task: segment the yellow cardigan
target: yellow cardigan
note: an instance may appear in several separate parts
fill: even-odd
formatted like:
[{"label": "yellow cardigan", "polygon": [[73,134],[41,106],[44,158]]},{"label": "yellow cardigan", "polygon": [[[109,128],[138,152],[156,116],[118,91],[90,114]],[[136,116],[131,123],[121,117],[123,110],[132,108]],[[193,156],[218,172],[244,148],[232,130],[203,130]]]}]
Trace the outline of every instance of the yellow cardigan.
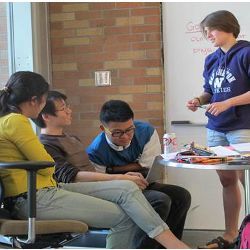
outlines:
[{"label": "yellow cardigan", "polygon": [[[46,151],[33,131],[32,127],[27,117],[21,114],[11,113],[0,118],[0,162],[23,161],[53,161],[53,159]],[[5,190],[5,197],[9,197],[18,195],[22,193],[27,192],[27,175],[25,170],[11,169],[0,169],[0,174]],[[56,183],[53,177],[54,167],[42,169],[37,172],[37,189],[48,187],[56,186]]]}]

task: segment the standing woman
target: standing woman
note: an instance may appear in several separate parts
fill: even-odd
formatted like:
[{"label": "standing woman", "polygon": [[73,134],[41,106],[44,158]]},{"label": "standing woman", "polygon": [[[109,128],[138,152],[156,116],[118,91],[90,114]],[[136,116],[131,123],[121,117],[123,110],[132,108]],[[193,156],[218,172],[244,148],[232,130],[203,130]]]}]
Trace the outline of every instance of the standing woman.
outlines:
[{"label": "standing woman", "polygon": [[[200,24],[201,30],[205,36],[214,46],[219,48],[215,52],[207,56],[204,67],[204,92],[199,96],[188,101],[187,106],[190,110],[197,111],[197,106],[207,104],[206,116],[208,117],[207,130],[207,136],[208,146],[227,146],[231,144],[250,142],[250,46],[250,42],[241,40],[239,41],[235,40],[240,32],[240,26],[234,15],[230,11],[221,10],[209,14]],[[242,171],[217,171],[223,188],[223,199],[225,222],[225,232],[222,237],[219,237],[211,242],[207,243],[207,248],[231,248],[234,240],[238,234],[238,222],[241,203],[241,198],[238,181],[240,179],[242,183],[243,175]]]}]

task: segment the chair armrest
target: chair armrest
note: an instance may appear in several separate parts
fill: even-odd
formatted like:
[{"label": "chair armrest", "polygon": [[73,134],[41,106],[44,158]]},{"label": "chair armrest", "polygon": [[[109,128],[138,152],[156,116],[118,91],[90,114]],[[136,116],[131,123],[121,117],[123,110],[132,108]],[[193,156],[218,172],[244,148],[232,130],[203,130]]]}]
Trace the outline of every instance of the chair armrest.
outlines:
[{"label": "chair armrest", "polygon": [[27,184],[28,204],[28,217],[31,218],[35,218],[36,216],[36,174],[37,170],[46,168],[54,166],[54,162],[42,161],[18,161],[16,162],[0,162],[0,169],[22,169],[27,171]]},{"label": "chair armrest", "polygon": [[26,242],[27,243],[34,243],[35,239],[35,229],[36,207],[36,174],[37,170],[46,168],[54,166],[54,162],[38,161],[23,161],[21,162],[0,162],[0,169],[22,169],[27,171],[27,180],[28,212],[29,221],[28,238]]},{"label": "chair armrest", "polygon": [[54,162],[44,161],[16,161],[14,162],[0,162],[0,170],[1,168],[14,169],[33,170],[37,170],[46,168],[54,166],[55,163]]}]

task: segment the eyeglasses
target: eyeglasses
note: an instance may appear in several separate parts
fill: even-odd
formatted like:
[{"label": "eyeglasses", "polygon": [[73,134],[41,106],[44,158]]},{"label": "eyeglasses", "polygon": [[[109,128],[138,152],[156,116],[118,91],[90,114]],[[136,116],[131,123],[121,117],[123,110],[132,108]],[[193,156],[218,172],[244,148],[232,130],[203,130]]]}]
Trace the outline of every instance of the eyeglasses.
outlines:
[{"label": "eyeglasses", "polygon": [[62,108],[54,110],[57,112],[64,111],[64,112],[69,110],[70,108],[70,104],[65,104]]},{"label": "eyeglasses", "polygon": [[104,127],[105,131],[109,133],[112,137],[120,138],[121,137],[125,134],[129,136],[133,135],[135,131],[135,127],[134,126],[125,130],[120,130],[110,131],[108,128]]}]

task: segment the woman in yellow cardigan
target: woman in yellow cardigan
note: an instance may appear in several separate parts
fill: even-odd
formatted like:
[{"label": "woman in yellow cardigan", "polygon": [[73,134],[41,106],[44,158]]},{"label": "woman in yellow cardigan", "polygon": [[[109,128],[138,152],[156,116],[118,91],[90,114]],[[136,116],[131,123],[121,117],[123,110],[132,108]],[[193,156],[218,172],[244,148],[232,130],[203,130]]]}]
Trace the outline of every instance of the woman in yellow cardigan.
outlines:
[{"label": "woman in yellow cardigan", "polygon": [[[167,248],[187,248],[187,246],[176,238],[143,196],[141,191],[134,182],[128,181],[82,182],[77,183],[57,184],[53,177],[54,167],[37,171],[37,219],[72,219],[85,221],[88,225],[98,228],[111,228],[110,233],[107,238],[107,248],[135,248],[137,245],[134,239],[138,230],[138,226],[150,236]],[[0,161],[54,161],[46,151],[34,133],[28,118],[36,118],[44,106],[46,101],[49,85],[41,75],[31,72],[16,72],[10,78],[6,85],[0,92]],[[25,170],[5,169],[0,171],[0,175],[5,189],[6,197],[13,200],[13,210],[15,210],[20,218],[26,218],[27,199],[25,195],[27,191]]]}]

